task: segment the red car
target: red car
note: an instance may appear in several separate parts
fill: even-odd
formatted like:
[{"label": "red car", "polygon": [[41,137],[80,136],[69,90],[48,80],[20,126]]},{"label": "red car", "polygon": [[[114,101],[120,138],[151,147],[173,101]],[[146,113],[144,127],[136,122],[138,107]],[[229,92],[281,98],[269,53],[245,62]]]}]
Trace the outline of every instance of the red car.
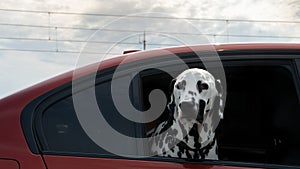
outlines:
[{"label": "red car", "polygon": [[[203,45],[160,49],[130,53],[77,69],[74,77],[74,71],[68,72],[11,95],[0,100],[0,169],[62,169],[137,168],[176,168],[235,169],[256,168],[300,168],[300,44],[226,44],[209,46]],[[104,117],[113,128],[119,132],[132,137],[143,138],[161,119],[166,118],[164,114],[155,121],[147,123],[135,123],[121,116],[113,102],[111,88],[112,78],[132,78],[129,87],[131,104],[138,110],[147,110],[150,106],[148,99],[149,93],[154,89],[159,89],[168,95],[168,88],[172,77],[168,73],[153,66],[161,66],[177,74],[183,70],[175,60],[174,54],[190,68],[206,68],[221,60],[222,69],[226,78],[227,94],[224,116],[217,129],[219,160],[195,160],[171,158],[165,158],[157,156],[149,157],[133,157],[114,154],[104,148],[99,147],[87,134],[80,124],[75,112],[73,96],[89,90],[94,92],[95,98]],[[135,145],[128,145],[125,140],[117,140],[117,143],[125,147],[130,146],[135,149]],[[142,154],[146,150],[136,145],[136,151]],[[212,73],[221,68],[210,66]],[[116,70],[122,72],[117,77],[113,77]],[[122,70],[117,70],[119,65],[123,65]],[[107,137],[99,130],[101,137]],[[85,82],[92,82],[92,87]],[[142,71],[135,73],[139,69],[144,69]],[[89,98],[85,98],[89,103]]]}]

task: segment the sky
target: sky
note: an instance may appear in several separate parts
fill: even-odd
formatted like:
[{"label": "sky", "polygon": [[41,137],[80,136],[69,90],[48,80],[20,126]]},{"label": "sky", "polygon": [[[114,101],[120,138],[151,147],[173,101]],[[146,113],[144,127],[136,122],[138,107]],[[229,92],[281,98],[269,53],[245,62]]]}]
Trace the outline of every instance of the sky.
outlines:
[{"label": "sky", "polygon": [[[0,0],[0,98],[66,71],[73,69],[77,66],[122,54],[123,50],[134,49],[143,49],[143,41],[145,36],[146,44],[146,49],[150,49],[171,46],[207,43],[267,42],[291,42],[300,43],[300,0],[175,0],[171,1],[155,0],[142,1],[138,0],[68,0]],[[78,63],[78,57],[87,59],[82,63]]]}]

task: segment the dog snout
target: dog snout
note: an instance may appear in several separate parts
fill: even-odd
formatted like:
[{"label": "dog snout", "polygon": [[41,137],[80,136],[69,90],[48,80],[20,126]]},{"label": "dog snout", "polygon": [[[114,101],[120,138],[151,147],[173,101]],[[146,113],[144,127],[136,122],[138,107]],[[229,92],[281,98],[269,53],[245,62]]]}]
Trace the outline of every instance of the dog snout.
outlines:
[{"label": "dog snout", "polygon": [[195,113],[197,112],[196,108],[195,107],[195,102],[191,101],[184,101],[180,103],[179,106],[182,112],[183,112],[183,116],[192,117],[196,115]]}]

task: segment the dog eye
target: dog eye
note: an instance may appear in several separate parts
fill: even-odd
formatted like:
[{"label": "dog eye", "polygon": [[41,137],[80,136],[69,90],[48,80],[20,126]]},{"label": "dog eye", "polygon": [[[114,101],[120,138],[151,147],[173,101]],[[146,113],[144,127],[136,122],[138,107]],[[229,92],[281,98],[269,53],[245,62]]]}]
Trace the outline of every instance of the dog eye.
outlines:
[{"label": "dog eye", "polygon": [[208,88],[208,84],[204,83],[202,83],[201,86],[202,90],[207,90]]},{"label": "dog eye", "polygon": [[181,82],[177,83],[176,88],[180,90],[183,89],[184,89],[185,85],[186,85],[186,81],[184,80]]},{"label": "dog eye", "polygon": [[182,84],[180,83],[179,82],[176,86],[176,88],[180,90],[181,89],[183,88]]},{"label": "dog eye", "polygon": [[202,90],[207,90],[209,87],[207,83],[203,83],[200,81],[197,82],[197,87],[200,93]]}]

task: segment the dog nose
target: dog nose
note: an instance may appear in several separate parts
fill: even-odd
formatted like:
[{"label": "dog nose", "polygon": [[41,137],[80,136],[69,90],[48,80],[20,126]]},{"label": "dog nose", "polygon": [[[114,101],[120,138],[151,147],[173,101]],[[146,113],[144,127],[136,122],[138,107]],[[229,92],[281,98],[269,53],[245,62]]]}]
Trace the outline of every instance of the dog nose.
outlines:
[{"label": "dog nose", "polygon": [[179,105],[180,108],[183,113],[184,116],[190,116],[194,115],[195,117],[196,113],[195,115],[196,111],[195,108],[195,104],[196,103],[192,102],[184,101],[186,102],[181,102]]}]

